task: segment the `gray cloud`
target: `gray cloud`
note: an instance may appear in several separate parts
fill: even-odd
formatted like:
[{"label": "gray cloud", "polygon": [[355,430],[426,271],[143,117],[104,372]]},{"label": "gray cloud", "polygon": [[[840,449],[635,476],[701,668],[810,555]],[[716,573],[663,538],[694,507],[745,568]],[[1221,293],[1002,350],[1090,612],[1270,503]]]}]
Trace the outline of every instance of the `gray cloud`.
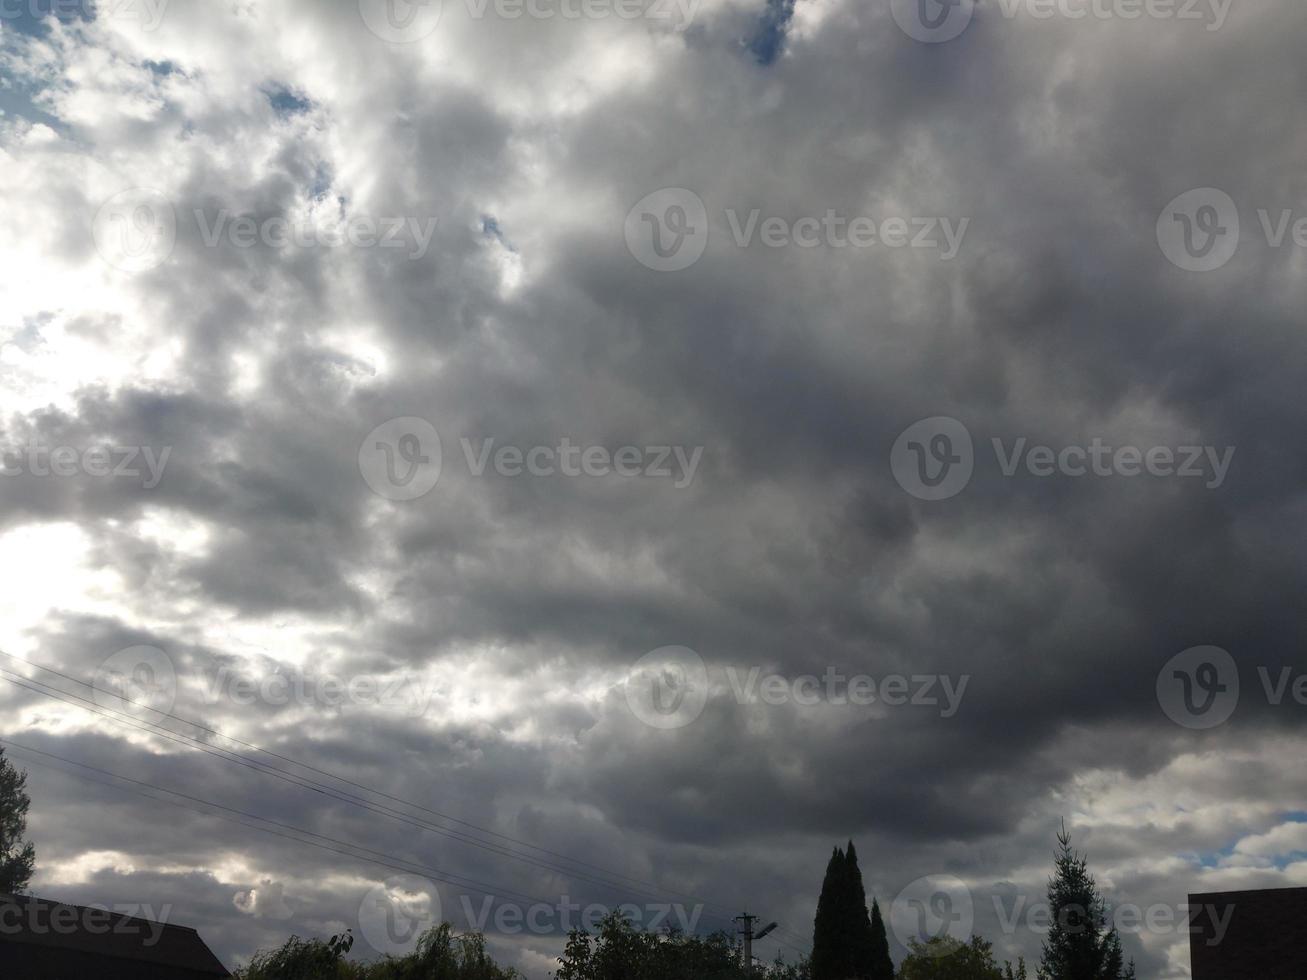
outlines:
[{"label": "gray cloud", "polygon": [[[1066,816],[1115,903],[1181,903],[1189,891],[1303,882],[1302,855],[1277,854],[1267,867],[1220,863],[1240,840],[1302,818],[1301,705],[1270,703],[1257,671],[1299,664],[1301,561],[1301,249],[1268,247],[1256,217],[1302,201],[1298,58],[1307,12],[1236,3],[1220,31],[1178,21],[1005,18],[1002,3],[981,3],[967,32],[944,45],[912,42],[881,4],[797,4],[778,58],[764,66],[748,48],[767,5],[702,4],[688,29],[651,21],[478,21],[450,0],[433,35],[412,45],[387,45],[366,30],[355,3],[215,6],[172,0],[156,31],[109,19],[0,34],[0,149],[5,155],[0,443],[171,449],[159,486],[82,474],[1,476],[0,560],[8,571],[2,649],[89,680],[114,651],[145,643],[166,651],[178,670],[177,714],[461,819],[733,910],[747,901],[806,936],[828,847],[852,835],[881,904],[918,876],[955,874],[974,889],[977,927],[1006,955],[1037,956],[1038,935],[1003,930],[992,896],[1040,896],[1058,821]],[[15,753],[30,768],[40,893],[72,901],[167,901],[231,963],[287,936],[357,927],[359,901],[392,871],[52,772]],[[625,901],[617,890],[428,834],[3,684],[2,737],[416,862],[551,900]],[[916,708],[740,704],[720,678],[728,666],[783,674],[970,675],[956,715]],[[1155,477],[1005,476],[991,445],[1235,446],[1222,486]],[[931,217],[970,221],[954,259],[924,249],[736,246],[730,221],[756,209],[765,217]],[[460,443],[555,447],[704,447],[696,478],[475,475]],[[205,242],[217,214],[321,222],[351,218],[437,220],[429,250]],[[718,679],[697,722],[660,732],[633,718],[621,685],[639,656],[670,644],[694,648]],[[1231,194],[1243,220],[1238,254],[1216,273],[1183,273],[1157,248],[1157,216],[1182,191],[1211,185]],[[1240,668],[1241,700],[1231,721],[1207,733],[1177,726],[1158,705],[1157,674],[1177,652],[1205,643],[1227,648]],[[625,248],[622,225],[635,202],[665,186],[697,193],[709,217],[703,259],[675,274],[645,269]],[[911,422],[954,416],[973,434],[977,466],[966,490],[943,502],[918,501],[896,483],[890,448]],[[176,212],[177,242],[159,265],[131,277],[104,263],[89,232],[103,202],[134,185],[156,188]],[[422,499],[395,503],[370,490],[357,461],[370,431],[401,416],[428,418],[443,441],[440,482]],[[240,703],[212,682],[222,669],[253,677],[402,677],[430,692],[425,712],[363,703]],[[1186,977],[1183,934],[1127,935],[1142,977]],[[538,977],[560,948],[557,936],[492,936],[496,952]]]}]

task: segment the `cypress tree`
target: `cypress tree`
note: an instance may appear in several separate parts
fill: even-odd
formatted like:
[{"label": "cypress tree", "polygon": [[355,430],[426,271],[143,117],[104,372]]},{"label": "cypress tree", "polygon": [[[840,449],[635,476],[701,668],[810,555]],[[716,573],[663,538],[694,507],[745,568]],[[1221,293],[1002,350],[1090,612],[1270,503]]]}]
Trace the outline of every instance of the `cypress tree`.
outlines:
[{"label": "cypress tree", "polygon": [[873,980],[872,965],[874,945],[872,925],[867,908],[865,890],[854,844],[850,839],[846,853],[847,895],[846,911],[850,944],[849,977],[858,980]]},{"label": "cypress tree", "polygon": [[893,970],[884,923],[878,905],[873,901],[872,913],[868,912],[865,889],[854,844],[850,840],[847,851],[835,848],[827,867],[816,914],[811,962],[811,980],[893,980]]},{"label": "cypress tree", "polygon": [[835,848],[826,868],[815,916],[811,960],[811,980],[849,980],[839,973],[843,965],[841,961],[841,948],[843,944],[841,934],[840,912],[843,905],[840,894],[844,877],[845,857],[841,849]]},{"label": "cypress tree", "polygon": [[894,980],[894,967],[890,954],[886,930],[878,902],[873,898],[871,917],[871,935],[870,980]]}]

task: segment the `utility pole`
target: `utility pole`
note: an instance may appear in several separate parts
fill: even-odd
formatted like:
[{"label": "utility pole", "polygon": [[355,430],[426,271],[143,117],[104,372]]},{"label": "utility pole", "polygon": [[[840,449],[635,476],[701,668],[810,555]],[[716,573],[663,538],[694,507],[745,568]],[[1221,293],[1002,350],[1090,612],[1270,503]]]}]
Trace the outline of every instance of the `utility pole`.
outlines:
[{"label": "utility pole", "polygon": [[761,917],[748,914],[747,911],[733,921],[742,923],[739,930],[743,941],[742,954],[743,968],[746,976],[751,976],[753,969],[752,944],[755,939],[761,939],[777,927],[777,923],[773,922],[759,930],[755,932],[752,925]]}]

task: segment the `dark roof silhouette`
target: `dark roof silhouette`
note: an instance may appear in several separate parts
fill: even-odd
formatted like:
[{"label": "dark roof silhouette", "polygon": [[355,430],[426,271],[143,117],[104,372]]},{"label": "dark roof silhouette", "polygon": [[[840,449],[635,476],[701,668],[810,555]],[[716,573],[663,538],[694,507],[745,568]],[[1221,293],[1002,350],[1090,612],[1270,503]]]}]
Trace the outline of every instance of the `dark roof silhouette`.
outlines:
[{"label": "dark roof silhouette", "polygon": [[1303,980],[1307,975],[1307,888],[1290,888],[1195,894],[1189,896],[1192,980]]},{"label": "dark roof silhouette", "polygon": [[153,980],[209,980],[230,975],[194,929],[136,918],[100,909],[66,905],[29,896],[0,896],[0,977],[20,977],[26,980]]}]

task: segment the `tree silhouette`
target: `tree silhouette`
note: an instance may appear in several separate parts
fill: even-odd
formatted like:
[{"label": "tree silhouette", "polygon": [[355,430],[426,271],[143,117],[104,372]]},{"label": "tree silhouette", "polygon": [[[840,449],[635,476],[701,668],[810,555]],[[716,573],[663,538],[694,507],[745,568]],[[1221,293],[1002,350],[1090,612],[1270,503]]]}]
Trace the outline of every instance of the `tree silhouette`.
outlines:
[{"label": "tree silhouette", "polygon": [[26,817],[31,801],[25,791],[26,774],[18,771],[4,757],[4,749],[0,747],[0,894],[19,894],[25,889],[33,874],[35,851],[32,842],[23,840],[26,829]]},{"label": "tree silhouette", "polygon": [[1010,964],[1006,967],[1007,973],[997,965],[992,954],[992,944],[975,935],[966,944],[949,936],[931,937],[925,943],[914,939],[900,968],[899,980],[1005,980],[1012,975]]},{"label": "tree silhouette", "polygon": [[811,963],[813,980],[892,980],[894,973],[889,955],[888,942],[878,904],[873,901],[873,910],[869,915],[865,890],[854,844],[850,840],[847,851],[835,848],[828,864],[816,912]]},{"label": "tree silhouette", "polygon": [[1051,926],[1043,947],[1038,975],[1041,980],[1128,980],[1134,976],[1134,964],[1124,965],[1120,938],[1115,928],[1106,927],[1107,908],[1087,867],[1087,859],[1071,849],[1069,836],[1064,825],[1057,838],[1059,846],[1053,875],[1048,886]]}]

